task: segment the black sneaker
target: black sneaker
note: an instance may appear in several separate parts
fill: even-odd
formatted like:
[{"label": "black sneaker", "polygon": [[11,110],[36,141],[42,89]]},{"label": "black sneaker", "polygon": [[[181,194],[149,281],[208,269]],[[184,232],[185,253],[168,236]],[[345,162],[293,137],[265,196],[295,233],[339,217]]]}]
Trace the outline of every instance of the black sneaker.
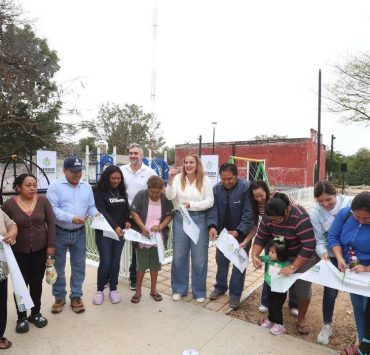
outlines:
[{"label": "black sneaker", "polygon": [[229,304],[230,308],[236,309],[237,308],[240,306],[240,298],[236,296],[230,296]]},{"label": "black sneaker", "polygon": [[44,317],[43,317],[41,313],[36,313],[38,314],[32,314],[28,317],[28,321],[31,323],[35,324],[36,327],[41,328],[45,327],[48,324],[48,320]]},{"label": "black sneaker", "polygon": [[131,280],[130,278],[130,289],[132,290],[136,290],[136,280]]},{"label": "black sneaker", "polygon": [[23,319],[21,319],[17,320],[16,328],[16,332],[19,333],[25,333],[29,331],[29,324],[27,319],[25,318]]}]

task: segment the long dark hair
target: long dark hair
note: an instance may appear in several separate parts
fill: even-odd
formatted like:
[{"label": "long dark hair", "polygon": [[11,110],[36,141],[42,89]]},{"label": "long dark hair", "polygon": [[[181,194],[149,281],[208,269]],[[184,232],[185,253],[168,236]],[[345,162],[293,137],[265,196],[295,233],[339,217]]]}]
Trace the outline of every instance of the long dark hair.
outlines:
[{"label": "long dark hair", "polygon": [[121,181],[117,188],[120,194],[126,199],[127,199],[127,195],[126,190],[124,183],[124,178],[121,170],[118,166],[114,165],[109,165],[104,171],[101,175],[101,176],[97,184],[97,189],[101,190],[105,192],[111,190],[110,182],[109,180],[110,176],[114,173],[119,173],[121,177]]},{"label": "long dark hair", "polygon": [[266,182],[262,180],[256,180],[251,182],[249,189],[250,200],[252,209],[254,216],[255,222],[257,225],[260,213],[258,203],[254,198],[253,191],[258,189],[261,188],[266,194],[266,198],[265,202],[266,204],[270,197],[270,191],[268,186]]}]

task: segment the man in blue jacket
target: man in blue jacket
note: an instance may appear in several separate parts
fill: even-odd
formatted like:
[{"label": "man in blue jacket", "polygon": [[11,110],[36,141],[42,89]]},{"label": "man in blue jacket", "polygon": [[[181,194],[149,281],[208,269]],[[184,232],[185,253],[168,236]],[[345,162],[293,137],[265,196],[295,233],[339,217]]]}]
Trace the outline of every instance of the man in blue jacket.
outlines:
[{"label": "man in blue jacket", "polygon": [[[249,188],[250,182],[239,178],[237,168],[234,164],[225,163],[221,165],[219,170],[221,181],[213,187],[214,197],[214,205],[207,213],[207,221],[209,232],[209,236],[211,240],[217,239],[219,231],[220,233],[225,227],[231,235],[236,238],[242,248],[249,252],[250,245],[245,245],[244,240],[249,231],[254,225],[254,219],[249,197]],[[216,253],[217,273],[214,289],[210,296],[211,300],[219,299],[228,289],[227,280],[230,261],[217,248]],[[240,299],[244,284],[246,272],[241,273],[237,267],[233,266],[229,289],[230,298],[229,302],[230,308],[237,308],[240,304]]]}]

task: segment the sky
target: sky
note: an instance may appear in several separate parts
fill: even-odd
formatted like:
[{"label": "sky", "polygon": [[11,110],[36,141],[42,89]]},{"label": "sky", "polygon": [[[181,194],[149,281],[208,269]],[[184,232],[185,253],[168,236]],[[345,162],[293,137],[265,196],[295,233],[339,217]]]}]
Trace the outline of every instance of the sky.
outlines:
[{"label": "sky", "polygon": [[[196,143],[200,134],[204,142],[212,142],[213,122],[217,122],[215,129],[216,142],[249,140],[258,135],[286,135],[290,138],[309,138],[310,128],[317,129],[318,107],[318,70],[322,71],[322,91],[336,79],[332,65],[345,62],[350,56],[369,50],[370,24],[370,2],[366,0],[263,0],[259,1],[241,0],[101,0],[19,0],[27,18],[32,20],[37,35],[48,40],[48,45],[58,53],[61,68],[56,77],[57,82],[64,86],[66,107],[77,107],[81,119],[96,118],[101,103],[136,104],[142,106],[145,112],[154,112],[160,123],[167,146],[189,142]],[[341,123],[340,116],[328,113],[323,102],[321,119],[322,125],[323,143],[330,147],[331,134],[335,136],[334,149],[346,155],[354,154],[361,146],[370,149],[370,126]],[[153,9],[157,9],[157,39],[153,41]],[[153,67],[156,73],[155,102],[151,98],[152,72]]]}]

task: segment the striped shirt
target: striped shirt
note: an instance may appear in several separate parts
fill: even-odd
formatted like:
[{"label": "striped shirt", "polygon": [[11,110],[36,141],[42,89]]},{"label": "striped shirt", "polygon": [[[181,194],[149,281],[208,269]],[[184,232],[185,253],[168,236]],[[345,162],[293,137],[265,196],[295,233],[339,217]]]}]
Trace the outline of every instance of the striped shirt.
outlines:
[{"label": "striped shirt", "polygon": [[255,240],[255,244],[265,247],[269,240],[279,236],[283,236],[288,250],[288,255],[291,257],[300,257],[303,259],[310,259],[315,250],[316,242],[309,215],[303,207],[292,204],[290,214],[287,220],[281,224],[276,224],[269,221],[266,215],[263,217],[259,226]]}]

